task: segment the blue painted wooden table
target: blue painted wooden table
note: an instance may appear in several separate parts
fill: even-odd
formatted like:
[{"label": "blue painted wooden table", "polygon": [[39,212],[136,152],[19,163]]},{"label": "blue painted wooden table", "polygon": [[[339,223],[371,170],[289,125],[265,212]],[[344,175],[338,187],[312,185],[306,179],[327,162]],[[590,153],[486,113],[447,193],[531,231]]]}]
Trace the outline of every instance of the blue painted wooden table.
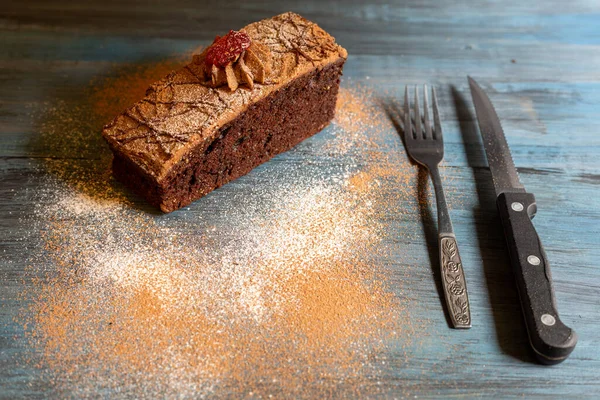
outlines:
[{"label": "blue painted wooden table", "polygon": [[[406,84],[429,84],[438,87],[447,154],[442,169],[469,287],[474,327],[466,332],[449,329],[439,294],[440,279],[436,266],[436,242],[433,204],[421,204],[408,198],[387,216],[401,236],[384,238],[386,248],[395,249],[387,259],[388,279],[402,291],[420,328],[419,339],[403,349],[388,348],[384,363],[366,377],[358,392],[345,390],[353,383],[343,379],[334,380],[325,392],[305,392],[323,396],[398,397],[517,397],[600,398],[600,269],[595,265],[600,259],[600,6],[595,0],[551,1],[461,1],[347,2],[329,5],[321,1],[287,2],[213,2],[208,6],[184,1],[146,4],[127,2],[72,3],[33,1],[4,1],[0,11],[0,345],[0,398],[93,397],[155,397],[160,393],[140,390],[151,382],[94,393],[89,382],[63,380],[60,392],[35,360],[39,352],[26,337],[28,295],[36,287],[30,273],[51,274],[55,266],[43,258],[43,237],[52,233],[48,226],[40,230],[49,179],[57,179],[50,165],[91,165],[86,171],[104,176],[109,152],[99,137],[101,123],[78,108],[90,95],[90,84],[130,65],[143,69],[211,42],[214,35],[290,9],[320,24],[350,52],[342,84],[345,91],[366,90],[385,104],[396,105]],[[559,311],[564,322],[579,333],[579,343],[568,360],[552,368],[536,364],[530,349],[494,203],[493,189],[477,127],[466,78],[469,73],[482,84],[498,110],[523,183],[537,198],[539,210],[534,221],[551,263]],[[238,199],[285,180],[281,168],[295,168],[296,173],[326,177],[327,171],[361,162],[361,147],[338,156],[327,153],[328,143],[339,133],[333,125],[303,144],[183,210],[165,217],[155,214],[139,199],[130,199],[140,213],[185,234],[196,228],[227,226],[227,210],[240,204]],[[397,152],[413,176],[402,189],[415,198],[425,182],[415,167],[407,163],[392,119],[377,128],[386,145],[377,152]],[[196,395],[253,396],[251,392],[214,388]],[[287,397],[292,394],[281,390],[270,393],[268,383],[257,396]],[[52,121],[64,123],[64,130],[78,128],[79,140],[70,131],[61,139],[61,127]],[[176,397],[175,385],[161,395]]]}]

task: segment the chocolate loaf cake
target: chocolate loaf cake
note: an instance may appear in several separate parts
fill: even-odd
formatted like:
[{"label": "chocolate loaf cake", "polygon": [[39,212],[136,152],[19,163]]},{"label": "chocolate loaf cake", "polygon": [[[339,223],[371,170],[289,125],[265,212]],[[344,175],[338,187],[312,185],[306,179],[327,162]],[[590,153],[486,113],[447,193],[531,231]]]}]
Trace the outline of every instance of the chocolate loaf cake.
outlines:
[{"label": "chocolate loaf cake", "polygon": [[114,155],[113,173],[119,180],[166,213],[186,205],[228,182],[241,176],[278,154],[288,150],[303,140],[318,132],[333,119],[340,78],[347,53],[333,38],[315,24],[294,13],[285,13],[247,26],[239,31],[231,31],[223,37],[217,37],[214,43],[198,55],[194,55],[192,62],[152,85],[142,100],[114,119],[102,132]]}]

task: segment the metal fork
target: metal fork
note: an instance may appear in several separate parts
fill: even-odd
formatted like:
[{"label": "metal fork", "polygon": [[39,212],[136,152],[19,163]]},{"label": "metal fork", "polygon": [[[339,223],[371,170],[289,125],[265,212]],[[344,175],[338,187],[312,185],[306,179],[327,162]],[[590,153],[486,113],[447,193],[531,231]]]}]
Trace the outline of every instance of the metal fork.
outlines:
[{"label": "metal fork", "polygon": [[414,131],[411,116],[408,87],[405,88],[404,121],[404,140],[407,151],[411,158],[428,169],[435,189],[438,218],[438,232],[442,282],[452,324],[454,328],[471,328],[471,316],[465,277],[457,245],[442,186],[438,165],[442,161],[444,152],[442,132],[435,89],[432,88],[432,97],[434,125],[433,130],[429,117],[429,108],[426,85],[424,87],[423,122],[420,113],[418,88],[415,87],[414,109],[412,114],[414,119]]}]

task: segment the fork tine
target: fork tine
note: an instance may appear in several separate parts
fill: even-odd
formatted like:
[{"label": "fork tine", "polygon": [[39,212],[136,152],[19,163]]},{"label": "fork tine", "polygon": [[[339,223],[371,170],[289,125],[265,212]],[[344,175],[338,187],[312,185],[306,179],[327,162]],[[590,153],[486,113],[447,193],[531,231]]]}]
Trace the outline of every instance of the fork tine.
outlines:
[{"label": "fork tine", "polygon": [[419,139],[423,138],[423,134],[421,128],[421,116],[419,106],[418,85],[415,85],[414,111],[414,112],[415,126],[415,134],[417,139]]},{"label": "fork tine", "polygon": [[414,138],[412,130],[412,125],[411,121],[410,108],[408,86],[405,86],[404,112],[404,132],[405,140],[413,139]]},{"label": "fork tine", "polygon": [[437,99],[436,92],[434,87],[432,87],[432,102],[433,108],[434,122],[435,126],[434,135],[435,139],[442,139],[443,135],[442,136],[442,131],[440,119]]},{"label": "fork tine", "polygon": [[423,101],[424,112],[423,116],[424,120],[424,133],[425,137],[430,139],[434,139],[436,138],[432,135],[431,122],[430,124],[429,112],[429,108],[427,90],[427,86],[425,85],[423,86],[424,94],[424,103]]}]

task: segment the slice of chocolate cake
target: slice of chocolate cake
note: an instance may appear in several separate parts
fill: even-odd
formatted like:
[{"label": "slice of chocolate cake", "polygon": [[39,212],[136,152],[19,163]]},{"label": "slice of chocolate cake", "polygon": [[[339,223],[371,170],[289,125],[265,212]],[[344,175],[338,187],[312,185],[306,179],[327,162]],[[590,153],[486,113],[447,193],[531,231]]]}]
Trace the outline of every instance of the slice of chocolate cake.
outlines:
[{"label": "slice of chocolate cake", "polygon": [[113,173],[118,179],[165,212],[170,212],[186,205],[228,182],[247,173],[255,167],[320,131],[333,119],[340,79],[347,52],[328,34],[315,24],[294,13],[286,13],[247,26],[238,32],[230,31],[225,37],[219,37],[201,54],[194,56],[191,63],[163,78],[148,89],[146,97],[117,117],[104,128],[103,135],[114,154]]}]

